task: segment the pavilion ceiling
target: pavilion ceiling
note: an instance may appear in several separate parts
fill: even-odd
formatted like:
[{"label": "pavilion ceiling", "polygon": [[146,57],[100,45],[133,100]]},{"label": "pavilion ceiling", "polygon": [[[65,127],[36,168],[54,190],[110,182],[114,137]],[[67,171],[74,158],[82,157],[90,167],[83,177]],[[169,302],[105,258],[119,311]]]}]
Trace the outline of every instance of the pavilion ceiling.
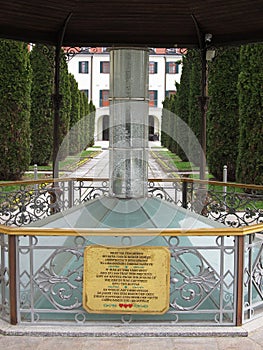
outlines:
[{"label": "pavilion ceiling", "polygon": [[209,33],[213,35],[211,43],[215,46],[238,44],[263,41],[263,0],[228,0],[224,1],[212,0],[150,0],[31,0],[1,0],[0,9],[0,37],[21,40],[28,42],[39,42],[58,45],[60,34],[67,20],[63,44],[65,46],[105,46],[118,45],[158,47],[195,47],[200,45],[193,16],[203,34]]}]

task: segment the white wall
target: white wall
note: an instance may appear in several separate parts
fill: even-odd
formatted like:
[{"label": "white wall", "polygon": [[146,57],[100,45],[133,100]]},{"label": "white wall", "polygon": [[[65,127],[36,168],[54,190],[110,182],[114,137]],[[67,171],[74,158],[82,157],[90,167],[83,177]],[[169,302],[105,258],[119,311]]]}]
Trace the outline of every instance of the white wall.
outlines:
[{"label": "white wall", "polygon": [[[102,111],[99,111],[100,107],[100,90],[109,90],[109,74],[100,73],[100,61],[109,61],[110,57],[108,52],[103,53],[83,53],[75,55],[68,63],[69,72],[74,75],[80,90],[89,90],[89,99],[92,100],[97,109],[95,123],[95,139],[101,140],[102,134],[102,120],[101,115],[109,115],[109,108],[104,107]],[[171,90],[175,90],[175,80],[179,84],[182,70],[182,64],[179,65],[179,74],[165,74],[165,62],[176,62],[181,60],[182,56],[178,55],[150,54],[149,61],[157,62],[158,66],[157,74],[149,74],[149,90],[158,90],[158,100],[157,109],[150,107],[151,111],[150,114],[155,116],[155,128],[156,132],[160,133],[161,127],[161,113],[162,103],[165,98],[165,91]],[[79,68],[79,61],[89,61],[89,74],[80,73],[78,72]]]}]

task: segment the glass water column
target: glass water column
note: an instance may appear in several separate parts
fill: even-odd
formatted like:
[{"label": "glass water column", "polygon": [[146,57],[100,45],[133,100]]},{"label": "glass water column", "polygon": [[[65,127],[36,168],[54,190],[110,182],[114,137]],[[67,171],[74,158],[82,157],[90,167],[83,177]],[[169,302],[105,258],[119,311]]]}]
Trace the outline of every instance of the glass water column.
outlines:
[{"label": "glass water column", "polygon": [[145,48],[125,48],[117,47],[111,49],[110,54],[110,124],[109,150],[110,160],[110,195],[120,198],[138,198],[147,196],[148,166],[148,76],[149,51]]}]

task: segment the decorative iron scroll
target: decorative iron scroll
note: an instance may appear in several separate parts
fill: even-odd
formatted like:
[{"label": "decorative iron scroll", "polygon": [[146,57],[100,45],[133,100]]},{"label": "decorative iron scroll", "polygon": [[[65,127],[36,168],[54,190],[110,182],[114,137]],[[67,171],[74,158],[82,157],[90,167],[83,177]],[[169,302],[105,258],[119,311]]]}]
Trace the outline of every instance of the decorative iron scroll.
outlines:
[{"label": "decorative iron scroll", "polygon": [[[224,192],[223,187],[209,185],[208,189],[204,188],[200,189],[199,184],[193,183],[187,183],[183,187],[181,182],[159,182],[157,180],[148,182],[148,196],[153,196],[196,212],[231,227],[237,227],[259,223],[263,223],[263,191],[248,190],[228,186],[227,191]],[[34,184],[22,185],[18,185],[14,182],[14,189],[0,187],[0,223],[7,225],[22,226],[71,207],[96,198],[109,195],[109,186],[108,181],[99,181],[95,179],[92,181],[80,180],[58,181],[54,187],[51,183]]]},{"label": "decorative iron scroll", "polygon": [[213,186],[210,185],[204,196],[199,196],[199,188],[191,189],[187,197],[191,199],[188,203],[189,207],[194,211],[199,212],[203,215],[231,227],[237,227],[254,224],[263,223],[263,192],[253,190],[247,191],[245,187],[241,189],[234,187],[227,187],[227,191],[224,193],[223,187]]},{"label": "decorative iron scroll", "polygon": [[263,245],[262,232],[255,235],[251,235],[246,237],[244,262],[245,260],[244,273],[244,320],[248,320],[253,318],[257,316],[263,309]]},{"label": "decorative iron scroll", "polygon": [[77,55],[80,54],[91,54],[105,52],[107,48],[88,47],[64,47],[64,53],[67,61],[69,61]]},{"label": "decorative iron scroll", "polygon": [[3,320],[9,321],[10,314],[9,293],[9,278],[8,257],[8,238],[6,235],[0,234],[0,318],[5,319]]},{"label": "decorative iron scroll", "polygon": [[67,310],[78,308],[82,305],[82,293],[81,295],[83,264],[83,254],[77,250],[68,248],[62,248],[55,251],[46,262],[37,272],[34,277],[34,281],[38,287],[48,300],[58,309]]},{"label": "decorative iron scroll", "polygon": [[104,196],[108,196],[109,188],[109,186],[108,181],[104,181],[101,183],[97,185],[93,183],[86,183],[85,181],[81,181],[77,182],[77,180],[74,184],[74,190],[75,196],[74,205],[78,204]]},{"label": "decorative iron scroll", "polygon": [[[174,267],[174,271],[171,277],[171,294],[172,296],[171,307],[177,310],[187,310],[196,309],[200,304],[206,300],[219,283],[220,279],[215,270],[210,266],[205,266],[202,256],[197,250],[191,249],[180,249],[176,250],[173,250],[171,254],[176,263],[171,265]],[[197,259],[196,266],[190,267],[191,266],[186,267],[184,260],[186,259],[190,260]],[[192,271],[196,267],[196,272]]]},{"label": "decorative iron scroll", "polygon": [[156,197],[160,199],[164,200],[168,202],[173,203],[180,206],[182,205],[182,197],[181,195],[182,191],[181,186],[180,184],[175,182],[170,185],[166,185],[165,187],[165,184],[160,185],[160,183],[150,182],[148,184],[148,196],[152,197]]},{"label": "decorative iron scroll", "polygon": [[32,186],[28,188],[23,185],[20,186],[18,190],[10,192],[5,192],[1,187],[0,198],[1,205],[0,208],[0,223],[12,226],[22,226],[43,218],[55,212],[59,211],[60,202],[57,190],[51,187],[51,185],[41,184],[37,189]]},{"label": "decorative iron scroll", "polygon": [[[220,324],[235,324],[235,300],[236,276],[237,270],[234,266],[236,259],[236,244],[234,238],[216,237],[211,238],[205,237],[198,237],[195,245],[183,237],[171,237],[157,237],[152,240],[150,246],[154,244],[168,247],[171,253],[170,270],[170,309],[163,315],[148,315],[147,321],[161,323],[169,322],[181,324],[186,322],[192,324]],[[106,315],[95,315],[85,312],[82,306],[83,260],[83,249],[91,243],[84,237],[79,236],[73,237],[39,237],[20,237],[18,249],[19,267],[19,293],[20,297],[18,302],[21,322],[45,323],[51,320],[63,319],[63,322],[78,324],[97,322],[105,320]],[[107,320],[116,323],[128,323],[137,322],[144,318],[142,314],[131,317],[123,314],[113,320],[110,315]],[[259,276],[262,266],[262,260],[255,270],[255,280],[262,282]]]}]

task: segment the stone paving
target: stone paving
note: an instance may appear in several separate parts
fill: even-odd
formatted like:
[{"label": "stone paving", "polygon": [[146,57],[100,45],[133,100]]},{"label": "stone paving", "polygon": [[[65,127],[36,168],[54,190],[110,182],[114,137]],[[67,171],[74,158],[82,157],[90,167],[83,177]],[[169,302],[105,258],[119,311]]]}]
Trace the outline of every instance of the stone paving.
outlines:
[{"label": "stone paving", "polygon": [[[72,336],[67,336],[66,332],[71,333],[71,328],[64,327],[64,336],[55,335],[52,331],[44,336],[34,336],[34,331],[37,327],[32,327],[32,335],[13,335],[15,336],[0,335],[0,349],[7,350],[31,350],[49,350],[57,349],[70,350],[75,349],[102,350],[106,349],[123,350],[189,350],[263,350],[263,327],[253,329],[254,326],[249,325],[247,331],[247,336],[235,336],[227,335],[217,336],[212,333],[209,337],[206,332],[206,336],[196,336],[197,327],[192,327],[192,336],[184,336],[178,332],[176,336],[161,337],[153,336],[143,336],[143,329],[142,336],[138,337],[121,336],[109,337],[105,336],[101,337],[78,335]],[[257,325],[262,324],[263,320],[257,319]]]},{"label": "stone paving", "polygon": [[[100,327],[61,327],[21,326],[12,326],[0,320],[0,350],[21,350],[25,349],[30,350],[47,350],[51,349],[76,350],[80,349],[95,350],[113,349],[116,350],[131,350],[135,349],[144,350],[226,350],[263,350],[263,316],[241,327],[209,327],[205,328],[197,327],[169,327],[169,331],[165,328],[160,327],[156,331],[152,327],[148,327],[146,332],[144,327],[139,328],[137,327],[131,331],[127,326],[117,327],[118,329],[112,332],[109,326],[106,330],[99,332]],[[103,150],[99,156],[89,162],[80,169],[72,176],[108,177],[108,158],[107,143],[100,143]],[[160,178],[169,177],[151,157],[149,163],[149,177],[156,178]]]},{"label": "stone paving", "polygon": [[[82,177],[86,176],[92,178],[109,178],[109,160],[108,141],[98,141],[95,146],[101,146],[102,152],[72,173],[68,173],[67,176],[74,177]],[[151,178],[169,178],[169,174],[165,173],[160,166],[153,157],[149,156],[148,177]],[[150,142],[149,147],[152,148],[160,147],[160,142]]]}]

